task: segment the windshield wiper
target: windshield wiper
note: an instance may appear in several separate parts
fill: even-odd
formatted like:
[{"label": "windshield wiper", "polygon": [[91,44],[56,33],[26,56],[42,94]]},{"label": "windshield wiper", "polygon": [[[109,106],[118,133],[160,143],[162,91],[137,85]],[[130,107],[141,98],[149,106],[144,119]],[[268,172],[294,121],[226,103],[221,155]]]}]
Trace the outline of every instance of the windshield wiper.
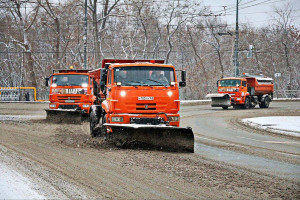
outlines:
[{"label": "windshield wiper", "polygon": [[161,83],[162,85],[162,82],[156,80],[150,79],[149,78],[145,80],[147,80],[152,81],[157,83]]},{"label": "windshield wiper", "polygon": [[[159,81],[151,79],[148,78],[147,80],[155,82],[161,84],[158,86],[162,86],[166,87],[168,86],[164,84],[164,82]],[[152,86],[153,86],[153,85],[152,84]]]}]

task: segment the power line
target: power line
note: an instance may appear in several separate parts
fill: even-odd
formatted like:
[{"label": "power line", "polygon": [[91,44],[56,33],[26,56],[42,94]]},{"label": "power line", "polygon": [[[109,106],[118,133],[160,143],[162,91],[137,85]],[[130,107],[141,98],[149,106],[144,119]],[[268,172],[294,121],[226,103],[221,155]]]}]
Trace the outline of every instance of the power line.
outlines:
[{"label": "power line", "polygon": [[[243,10],[243,9],[264,4],[275,3],[283,1],[287,1],[285,0],[265,0],[261,2],[255,4],[249,5],[246,4],[254,3],[258,0],[253,0],[251,1],[240,4],[240,6],[239,10]],[[228,13],[236,12],[236,10],[234,6],[230,6],[230,7],[225,9],[225,13],[223,13],[224,11],[224,9],[216,11],[213,12],[218,13],[220,14],[221,12],[223,16],[228,15]]]}]

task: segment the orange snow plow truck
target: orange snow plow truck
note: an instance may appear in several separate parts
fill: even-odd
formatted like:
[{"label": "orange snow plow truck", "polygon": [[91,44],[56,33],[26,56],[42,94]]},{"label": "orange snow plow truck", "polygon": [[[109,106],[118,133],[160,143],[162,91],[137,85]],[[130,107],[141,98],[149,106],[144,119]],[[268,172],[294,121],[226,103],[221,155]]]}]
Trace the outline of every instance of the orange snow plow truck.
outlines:
[{"label": "orange snow plow truck", "polygon": [[218,93],[209,94],[205,97],[212,99],[211,107],[222,107],[223,109],[227,109],[231,106],[239,108],[245,108],[243,109],[254,108],[258,104],[260,108],[268,108],[273,98],[274,87],[272,78],[267,78],[262,75],[253,75],[245,74],[241,77],[225,78],[222,79],[217,82],[218,89]]},{"label": "orange snow plow truck", "polygon": [[108,59],[102,61],[102,69],[97,69],[89,73],[95,76],[100,76],[99,89],[97,97],[99,104],[91,106],[90,113],[90,132],[92,136],[101,136],[114,142],[117,146],[121,146],[126,148],[140,146],[138,147],[155,148],[169,151],[194,152],[194,135],[191,128],[179,128],[180,118],[178,113],[180,108],[179,93],[179,86],[186,86],[185,78],[187,74],[182,70],[182,81],[178,83],[174,66],[169,64],[163,64],[164,60],[118,60]]},{"label": "orange snow plow truck", "polygon": [[53,70],[53,74],[48,78],[46,78],[46,86],[48,87],[50,82],[49,95],[49,108],[45,109],[47,114],[47,120],[56,122],[60,122],[81,123],[84,116],[88,117],[89,111],[91,106],[97,98],[94,94],[94,77],[89,74],[87,70],[72,69],[72,67],[68,70]]}]

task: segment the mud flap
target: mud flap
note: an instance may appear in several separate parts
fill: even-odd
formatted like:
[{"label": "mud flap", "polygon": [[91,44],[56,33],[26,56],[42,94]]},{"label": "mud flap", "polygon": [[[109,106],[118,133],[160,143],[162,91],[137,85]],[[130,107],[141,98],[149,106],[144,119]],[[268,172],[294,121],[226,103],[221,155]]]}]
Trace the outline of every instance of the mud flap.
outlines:
[{"label": "mud flap", "polygon": [[207,98],[211,98],[212,101],[211,106],[214,107],[230,107],[231,105],[231,99],[230,95],[226,94],[222,94],[216,93],[218,94],[210,94],[206,95]]},{"label": "mud flap", "polygon": [[175,127],[171,126],[151,125],[146,125],[128,124],[124,125],[120,124],[103,124],[112,130],[112,139],[114,143],[118,146],[125,148],[134,148],[136,147],[149,149],[157,149],[165,151],[182,152],[194,152],[194,135],[191,127],[183,128]]},{"label": "mud flap", "polygon": [[45,110],[47,114],[46,120],[51,122],[58,123],[67,123],[80,124],[83,120],[82,113],[78,110],[68,109],[64,110],[46,109]]}]

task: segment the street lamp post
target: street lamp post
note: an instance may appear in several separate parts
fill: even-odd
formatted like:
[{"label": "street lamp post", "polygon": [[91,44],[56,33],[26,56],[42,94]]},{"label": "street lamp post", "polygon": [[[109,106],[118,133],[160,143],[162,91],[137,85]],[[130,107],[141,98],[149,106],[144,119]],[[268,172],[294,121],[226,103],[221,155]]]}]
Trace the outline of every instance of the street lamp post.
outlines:
[{"label": "street lamp post", "polygon": [[239,76],[239,64],[238,57],[239,41],[239,33],[238,16],[238,10],[239,0],[237,0],[236,13],[236,25],[235,38],[235,42],[234,59],[234,64],[235,70],[234,75],[235,77]]},{"label": "street lamp post", "polygon": [[83,37],[84,41],[84,69],[87,69],[87,0],[85,0],[85,19],[84,34],[84,39]]}]

